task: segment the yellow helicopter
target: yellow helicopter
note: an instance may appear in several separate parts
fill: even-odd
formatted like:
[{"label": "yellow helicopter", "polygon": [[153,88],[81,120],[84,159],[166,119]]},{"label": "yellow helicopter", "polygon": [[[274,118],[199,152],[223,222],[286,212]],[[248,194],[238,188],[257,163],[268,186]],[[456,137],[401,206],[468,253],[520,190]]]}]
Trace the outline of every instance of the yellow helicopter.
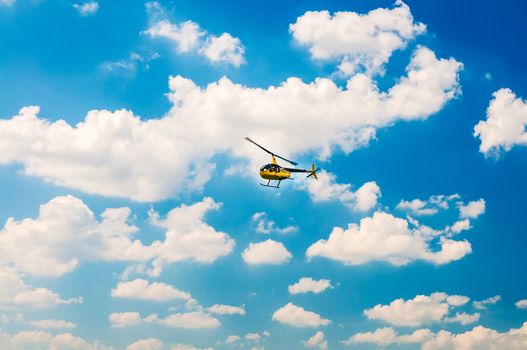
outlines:
[{"label": "yellow helicopter", "polygon": [[[258,144],[254,141],[247,137],[245,139],[263,150],[268,153],[272,156],[272,162],[268,164],[263,165],[260,169],[260,176],[264,179],[268,180],[267,184],[260,184],[263,186],[268,187],[279,188],[281,181],[290,178],[292,173],[296,172],[301,173],[309,173],[308,177],[312,176],[316,179],[318,179],[316,172],[320,170],[319,168],[315,169],[315,165],[313,163],[311,170],[292,168],[282,167],[277,163],[276,158],[281,159],[297,167],[297,163],[282,157],[270,151]],[[279,181],[276,186],[269,184],[273,180]]]}]

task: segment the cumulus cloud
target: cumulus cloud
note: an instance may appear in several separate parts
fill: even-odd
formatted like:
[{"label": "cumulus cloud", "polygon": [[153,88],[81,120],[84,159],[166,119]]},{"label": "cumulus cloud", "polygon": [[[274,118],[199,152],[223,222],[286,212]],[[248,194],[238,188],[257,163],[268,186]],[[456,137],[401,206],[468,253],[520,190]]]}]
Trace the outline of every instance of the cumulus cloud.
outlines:
[{"label": "cumulus cloud", "polygon": [[21,307],[37,309],[42,309],[54,307],[63,304],[83,303],[83,299],[80,297],[68,299],[62,299],[60,295],[46,288],[39,287],[35,288],[25,283],[16,269],[4,266],[0,266],[0,307]]},{"label": "cumulus cloud", "polygon": [[93,15],[98,11],[99,7],[99,6],[98,2],[94,1],[88,1],[90,2],[86,2],[78,4],[74,4],[72,5],[78,12],[81,16],[88,16]]},{"label": "cumulus cloud", "polygon": [[473,323],[478,322],[480,318],[480,313],[469,314],[467,313],[462,312],[460,313],[456,313],[456,315],[452,317],[446,318],[444,321],[448,323],[459,323],[463,325],[465,325]]},{"label": "cumulus cloud", "polygon": [[158,318],[156,314],[148,316],[143,320],[146,322],[160,324],[166,326],[175,328],[190,329],[213,329],[218,328],[220,324],[219,320],[209,314],[202,311],[191,311],[193,312],[179,313],[175,313],[171,314],[164,318]]},{"label": "cumulus cloud", "polygon": [[[128,261],[143,262],[152,261],[153,267],[150,274],[158,275],[165,264],[185,260],[195,261],[201,263],[210,263],[232,251],[235,242],[225,233],[219,232],[204,222],[204,217],[207,212],[218,209],[220,205],[209,197],[191,205],[185,205],[172,209],[163,220],[155,211],[150,213],[152,224],[166,229],[165,239],[145,246],[140,240],[132,240],[132,236],[139,230],[129,223],[131,212],[130,208],[119,208],[105,209],[99,221],[92,211],[79,199],[69,195],[56,197],[41,206],[37,219],[28,218],[18,221],[10,217],[0,232],[0,263],[5,266],[12,266],[25,273],[37,276],[57,277],[74,270],[80,261]],[[129,284],[135,288],[144,287],[144,292],[155,293],[167,292],[167,287],[160,284],[145,287],[145,281],[136,281]],[[182,298],[187,296],[180,294]]]},{"label": "cumulus cloud", "polygon": [[[364,310],[364,314],[370,319],[381,320],[395,326],[407,326],[416,327],[424,325],[445,322],[458,322],[465,324],[469,319],[468,315],[457,315],[453,318],[448,318],[451,308],[466,304],[470,300],[464,296],[450,296],[445,293],[434,293],[428,296],[422,295],[417,295],[414,299],[405,300],[401,298],[393,301],[387,305],[375,305],[373,308]],[[477,317],[479,320],[479,313]]]},{"label": "cumulus cloud", "polygon": [[45,319],[41,320],[33,321],[29,321],[26,323],[35,327],[46,329],[71,329],[76,328],[76,324],[72,322],[62,320],[52,319]]},{"label": "cumulus cloud", "polygon": [[[371,78],[360,73],[349,79],[345,87],[339,87],[331,79],[319,78],[308,84],[293,76],[278,86],[253,88],[234,83],[225,77],[201,89],[192,81],[179,76],[171,77],[169,98],[174,105],[165,116],[157,119],[142,120],[130,111],[91,110],[82,122],[72,126],[63,120],[51,122],[39,117],[39,107],[23,107],[15,117],[0,120],[0,164],[20,163],[25,174],[40,177],[53,184],[95,194],[127,198],[144,202],[161,200],[189,191],[200,190],[209,179],[214,168],[211,158],[219,152],[230,151],[230,155],[257,162],[263,155],[257,150],[244,144],[244,137],[258,129],[260,142],[279,145],[286,156],[314,152],[323,158],[328,158],[337,147],[348,153],[367,144],[374,136],[378,128],[390,126],[397,121],[425,119],[442,108],[446,102],[455,97],[459,91],[458,72],[462,65],[454,59],[438,59],[430,49],[420,47],[415,50],[405,76],[385,92],[380,91]],[[372,191],[365,191],[366,204],[371,203]]]},{"label": "cumulus cloud", "polygon": [[419,329],[410,334],[404,335],[399,335],[392,327],[378,328],[375,331],[358,333],[353,335],[348,339],[341,342],[346,345],[351,345],[365,343],[369,343],[381,346],[386,346],[394,344],[419,344],[434,337],[434,333],[427,329]]},{"label": "cumulus cloud", "polygon": [[322,350],[327,350],[328,348],[328,344],[324,334],[322,331],[318,331],[311,337],[307,340],[302,342],[306,348],[310,348]]},{"label": "cumulus cloud", "polygon": [[380,187],[373,181],[365,183],[355,191],[351,191],[351,185],[338,183],[334,174],[321,170],[318,175],[318,181],[309,181],[312,179],[299,179],[295,185],[299,188],[307,190],[312,200],[316,202],[339,201],[346,206],[356,211],[369,211],[377,205],[378,199],[381,195]]},{"label": "cumulus cloud", "polygon": [[277,310],[273,315],[271,320],[297,327],[318,327],[327,325],[331,323],[331,321],[323,318],[319,315],[311,311],[307,311],[301,307],[295,305],[289,302],[288,304]]},{"label": "cumulus cloud", "polygon": [[449,263],[460,259],[471,252],[471,244],[465,240],[459,241],[440,236],[438,244],[441,248],[437,251],[431,251],[431,245],[436,239],[435,232],[428,232],[419,227],[413,229],[409,227],[408,221],[384,212],[377,212],[371,217],[362,218],[359,225],[355,224],[349,224],[347,230],[335,226],[327,240],[322,239],[314,243],[307,249],[306,256],[310,258],[320,256],[343,262],[348,265],[357,265],[376,260],[386,261],[397,266],[404,265],[416,260],[423,260],[439,265]]},{"label": "cumulus cloud", "polygon": [[394,51],[404,49],[409,41],[413,39],[418,35],[424,33],[426,28],[424,24],[415,22],[408,6],[401,1],[397,0],[394,9],[375,9],[366,14],[361,14],[354,12],[337,12],[332,15],[327,11],[310,11],[299,17],[296,22],[290,25],[290,31],[298,44],[307,47],[313,59],[324,61],[339,61],[339,71],[348,76],[362,70],[370,74],[382,72],[385,65]]},{"label": "cumulus cloud", "polygon": [[449,208],[449,202],[454,199],[458,199],[461,197],[457,194],[447,196],[443,195],[435,195],[431,196],[426,200],[416,199],[410,200],[412,201],[401,200],[396,208],[401,210],[405,210],[414,215],[419,215],[423,216],[428,215],[433,215],[437,214],[441,210],[445,210]]},{"label": "cumulus cloud", "polygon": [[458,203],[458,207],[460,212],[460,217],[463,218],[468,218],[475,219],[481,215],[486,212],[485,211],[486,203],[484,199],[480,199],[476,201],[472,201],[465,205],[461,202]]},{"label": "cumulus cloud", "polygon": [[139,325],[142,321],[140,314],[137,312],[123,312],[121,313],[111,313],[108,318],[113,328],[122,328]]},{"label": "cumulus cloud", "polygon": [[443,330],[439,331],[433,338],[423,343],[421,349],[424,350],[442,350],[453,349],[457,350],[472,349],[499,349],[518,350],[527,348],[527,323],[518,329],[510,329],[509,331],[501,333],[495,330],[480,326],[476,326],[471,330],[460,334],[456,334]]},{"label": "cumulus cloud", "polygon": [[501,296],[499,295],[495,295],[495,296],[479,301],[474,301],[473,304],[474,308],[478,309],[479,310],[485,310],[490,305],[494,305],[500,301],[501,301]]},{"label": "cumulus cloud", "polygon": [[244,63],[244,54],[245,50],[239,38],[234,37],[228,33],[224,33],[218,36],[209,34],[196,23],[190,20],[179,23],[172,22],[166,18],[165,11],[158,2],[147,2],[146,7],[149,16],[150,26],[142,33],[152,38],[158,38],[165,39],[174,46],[177,52],[182,53],[194,52],[202,55],[210,61],[214,63],[227,63],[237,67]]},{"label": "cumulus cloud", "polygon": [[163,347],[163,343],[159,340],[155,338],[147,338],[149,339],[145,339],[139,340],[133,343],[128,345],[125,350],[161,350]]},{"label": "cumulus cloud", "polygon": [[252,265],[269,264],[279,265],[288,262],[292,257],[292,255],[281,242],[274,241],[274,240],[269,239],[262,242],[254,243],[250,243],[248,247],[243,251],[242,256],[245,262]]},{"label": "cumulus cloud", "polygon": [[527,102],[519,97],[509,89],[503,88],[493,93],[493,98],[490,102],[486,114],[486,119],[479,122],[474,129],[474,137],[479,137],[480,143],[479,151],[485,155],[498,154],[502,151],[510,151],[515,145],[527,145]]},{"label": "cumulus cloud", "polygon": [[177,299],[189,300],[191,296],[189,293],[181,291],[170,285],[160,282],[156,282],[150,283],[146,280],[142,279],[134,279],[136,280],[125,282],[119,282],[116,288],[112,289],[111,293],[112,297],[159,301],[169,301]]},{"label": "cumulus cloud", "polygon": [[92,350],[113,350],[113,348],[105,345],[97,340],[91,343],[70,333],[62,333],[55,335],[42,331],[24,331],[14,334],[8,334],[0,331],[0,347],[3,349],[15,350],[38,349],[61,350],[61,349]]},{"label": "cumulus cloud", "polygon": [[298,227],[290,225],[285,227],[278,227],[274,221],[269,219],[265,212],[256,212],[252,217],[251,221],[257,224],[257,228],[256,226],[256,231],[263,234],[272,234],[270,233],[286,234],[293,233],[298,231]]},{"label": "cumulus cloud", "polygon": [[301,277],[299,281],[294,284],[289,286],[288,290],[290,294],[298,294],[311,292],[317,294],[321,293],[327,289],[332,287],[331,285],[331,281],[326,279],[315,280],[311,278],[305,277]]},{"label": "cumulus cloud", "polygon": [[204,348],[198,348],[191,345],[185,344],[176,344],[171,346],[170,350],[212,350],[214,349],[210,347]]},{"label": "cumulus cloud", "polygon": [[210,313],[222,315],[228,314],[232,315],[233,314],[245,315],[245,310],[243,307],[239,307],[227,305],[219,304],[215,304],[207,309]]},{"label": "cumulus cloud", "polygon": [[150,62],[157,59],[161,56],[156,53],[140,54],[133,52],[127,58],[114,61],[109,61],[105,62],[100,65],[100,69],[104,72],[114,75],[118,76],[131,77],[135,76],[138,68],[142,67],[147,70],[150,68]]}]

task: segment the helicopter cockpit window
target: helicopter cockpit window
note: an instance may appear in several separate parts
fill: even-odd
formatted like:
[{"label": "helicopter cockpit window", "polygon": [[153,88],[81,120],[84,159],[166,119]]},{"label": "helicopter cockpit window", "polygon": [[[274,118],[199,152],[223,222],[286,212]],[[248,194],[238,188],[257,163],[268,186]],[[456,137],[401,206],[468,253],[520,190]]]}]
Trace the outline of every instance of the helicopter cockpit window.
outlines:
[{"label": "helicopter cockpit window", "polygon": [[263,171],[270,170],[268,169],[272,166],[269,164],[265,164],[267,165],[262,166],[260,170]]}]

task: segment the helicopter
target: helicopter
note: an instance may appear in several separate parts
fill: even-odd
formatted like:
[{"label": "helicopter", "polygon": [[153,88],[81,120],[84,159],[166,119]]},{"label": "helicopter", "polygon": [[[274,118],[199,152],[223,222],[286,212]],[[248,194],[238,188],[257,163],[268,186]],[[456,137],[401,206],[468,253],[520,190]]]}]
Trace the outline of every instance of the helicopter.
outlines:
[{"label": "helicopter", "polygon": [[[268,164],[263,165],[260,169],[260,176],[264,179],[268,180],[267,184],[260,183],[265,187],[279,188],[282,180],[288,179],[291,177],[291,173],[308,173],[307,178],[312,176],[316,179],[318,179],[316,172],[320,170],[319,168],[315,169],[315,165],[313,163],[311,170],[294,168],[289,168],[280,166],[277,162],[276,158],[281,159],[297,167],[297,163],[280,156],[268,150],[257,143],[248,137],[244,138],[272,156],[272,162]],[[278,181],[277,185],[271,185],[272,180]]]}]

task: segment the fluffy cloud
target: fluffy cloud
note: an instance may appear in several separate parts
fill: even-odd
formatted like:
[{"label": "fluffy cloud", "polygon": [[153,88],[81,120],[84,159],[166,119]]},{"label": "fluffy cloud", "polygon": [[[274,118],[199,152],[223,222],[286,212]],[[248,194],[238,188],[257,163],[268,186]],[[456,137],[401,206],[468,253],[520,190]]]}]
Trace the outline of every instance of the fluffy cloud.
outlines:
[{"label": "fluffy cloud", "polygon": [[288,226],[281,228],[276,226],[275,222],[267,218],[267,214],[264,212],[258,212],[253,215],[251,221],[257,223],[256,231],[263,234],[272,234],[270,233],[286,234],[293,233],[298,231],[298,226]]},{"label": "fluffy cloud", "polygon": [[182,313],[176,313],[170,314],[164,318],[160,318],[158,314],[152,314],[143,318],[141,316],[138,312],[133,312],[113,313],[108,316],[113,328],[121,328],[134,326],[146,323],[162,325],[175,328],[190,329],[211,329],[218,328],[220,324],[219,320],[207,313],[200,310]]},{"label": "fluffy cloud", "polygon": [[136,312],[124,312],[122,313],[111,313],[108,318],[111,323],[111,326],[115,328],[121,328],[139,325],[142,321],[140,314]]},{"label": "fluffy cloud", "polygon": [[486,113],[486,119],[479,122],[474,129],[474,136],[480,138],[481,143],[479,148],[480,152],[487,155],[511,150],[514,145],[527,145],[527,102],[518,97],[509,89],[504,88],[494,92]]},{"label": "fluffy cloud", "polygon": [[94,1],[89,1],[91,2],[86,2],[79,4],[74,4],[72,5],[78,12],[81,16],[88,16],[93,15],[98,11],[99,7],[99,6],[98,2]]},{"label": "fluffy cloud", "polygon": [[308,48],[313,59],[325,61],[340,61],[339,70],[346,75],[350,75],[362,69],[370,74],[380,72],[394,51],[405,48],[408,42],[425,31],[426,27],[421,23],[415,23],[409,7],[401,1],[397,0],[394,9],[375,9],[366,14],[359,14],[355,12],[337,12],[332,15],[327,11],[310,11],[299,17],[295,23],[290,25],[290,30],[296,42]]},{"label": "fluffy cloud", "polygon": [[45,320],[32,321],[28,321],[28,324],[39,328],[48,329],[71,329],[76,328],[76,324],[75,323],[62,320],[50,319],[43,319]]},{"label": "fluffy cloud", "polygon": [[445,210],[449,208],[449,202],[454,199],[458,199],[461,197],[457,194],[448,196],[442,195],[437,195],[431,196],[426,200],[416,199],[410,200],[412,201],[401,200],[399,204],[397,205],[397,209],[409,211],[411,214],[418,215],[434,215],[440,211],[438,210]]},{"label": "fluffy cloud", "polygon": [[477,322],[480,318],[480,314],[478,313],[470,314],[462,312],[463,313],[456,313],[456,315],[452,317],[446,318],[444,321],[448,323],[459,323],[463,325],[465,325]]},{"label": "fluffy cloud", "polygon": [[328,348],[328,344],[324,334],[322,331],[319,331],[316,333],[311,337],[307,340],[303,342],[303,343],[305,347],[310,348],[322,350],[327,350]]},{"label": "fluffy cloud", "polygon": [[419,227],[414,229],[409,228],[408,221],[383,212],[377,212],[371,217],[367,217],[360,220],[360,224],[350,224],[347,230],[335,226],[327,240],[320,240],[309,247],[306,253],[307,257],[311,258],[319,256],[337,260],[349,265],[363,264],[375,260],[386,261],[394,265],[404,265],[416,260],[424,260],[439,265],[458,260],[471,252],[471,244],[466,241],[457,241],[441,236],[439,240],[440,251],[431,251],[430,246],[434,239],[433,235],[428,234]]},{"label": "fluffy cloud", "polygon": [[328,325],[331,321],[323,318],[319,315],[311,311],[307,311],[301,307],[295,305],[291,303],[289,303],[278,310],[272,315],[272,320],[276,321],[293,326],[298,327],[316,327]]},{"label": "fluffy cloud", "polygon": [[479,310],[483,310],[487,309],[487,306],[490,305],[494,305],[500,301],[501,301],[501,296],[499,295],[495,295],[495,296],[479,301],[474,301],[473,304],[474,308],[478,309]]},{"label": "fluffy cloud", "polygon": [[313,201],[316,202],[339,201],[349,208],[358,211],[367,211],[373,208],[377,205],[378,198],[382,195],[379,187],[374,181],[368,182],[364,184],[354,192],[351,189],[351,184],[341,184],[337,183],[335,175],[323,170],[318,175],[318,181],[308,181],[311,179],[300,179],[296,184],[297,188],[306,189]]},{"label": "fluffy cloud", "polygon": [[163,347],[163,343],[159,340],[155,338],[147,338],[149,339],[145,339],[139,340],[131,344],[126,347],[126,350],[161,350]]},{"label": "fluffy cloud", "polygon": [[459,322],[465,325],[468,320],[467,315],[461,316],[457,315],[453,318],[448,318],[451,308],[463,305],[467,303],[469,299],[464,296],[450,296],[445,293],[434,293],[429,296],[422,295],[418,295],[414,298],[409,300],[399,299],[394,300],[388,305],[377,305],[370,309],[365,309],[364,314],[370,319],[374,319],[381,320],[395,326],[406,326],[417,327],[422,325],[443,322]]},{"label": "fluffy cloud", "polygon": [[372,332],[364,332],[355,334],[348,339],[341,342],[346,345],[351,345],[363,343],[371,343],[380,346],[387,346],[393,344],[418,344],[430,339],[435,335],[429,329],[419,329],[408,335],[399,335],[392,327],[386,327],[384,328],[380,328]]},{"label": "fluffy cloud", "polygon": [[112,298],[113,297],[135,299],[159,301],[168,301],[178,299],[188,300],[191,298],[191,294],[179,290],[170,285],[160,282],[154,282],[150,284],[149,282],[143,279],[134,279],[136,280],[125,282],[119,282],[116,288],[111,291]]},{"label": "fluffy cloud", "polygon": [[296,294],[312,292],[312,293],[319,294],[327,289],[332,287],[330,280],[325,279],[315,280],[311,278],[301,277],[299,281],[294,284],[289,286],[288,290],[290,294]]},{"label": "fluffy cloud", "polygon": [[516,307],[520,309],[527,309],[527,299],[524,299],[517,301],[515,304]]},{"label": "fluffy cloud", "polygon": [[458,206],[460,213],[460,217],[463,218],[470,218],[475,219],[485,212],[486,203],[484,199],[480,199],[476,201],[472,201],[465,205],[461,202],[458,205]]},{"label": "fluffy cloud", "polygon": [[56,293],[48,289],[40,287],[35,288],[25,283],[17,270],[13,268],[0,266],[0,307],[24,307],[38,309],[51,308],[63,304],[83,303],[82,298],[63,299]]},{"label": "fluffy cloud", "polygon": [[460,334],[453,334],[447,331],[442,330],[437,333],[434,338],[427,341],[422,344],[422,350],[444,350],[457,349],[461,350],[474,349],[499,349],[518,350],[527,348],[527,323],[524,323],[522,327],[518,329],[512,329],[507,332],[501,333],[495,330],[480,326],[477,326],[471,330]]},{"label": "fluffy cloud", "polygon": [[203,263],[212,263],[217,259],[230,253],[234,248],[235,242],[225,232],[219,232],[204,222],[204,217],[209,211],[218,210],[221,206],[212,199],[207,197],[202,201],[189,206],[183,205],[177,208],[173,209],[167,214],[165,219],[161,219],[157,213],[153,212],[150,213],[151,222],[155,225],[163,228],[167,230],[165,240],[159,245],[157,256],[153,262],[154,267],[157,271],[165,264],[185,260],[191,260]]},{"label": "fluffy cloud", "polygon": [[150,26],[142,33],[152,38],[161,38],[166,40],[173,44],[179,53],[184,53],[193,52],[201,54],[210,61],[216,63],[227,63],[237,67],[244,63],[244,48],[239,39],[228,33],[224,33],[219,36],[209,34],[196,23],[189,20],[179,23],[174,23],[165,18],[165,11],[158,2],[150,2],[145,5],[150,19]]},{"label": "fluffy cloud", "polygon": [[216,304],[206,309],[210,312],[214,314],[224,315],[225,314],[234,314],[245,315],[245,310],[243,307],[239,307],[227,305],[220,304]]},{"label": "fluffy cloud", "polygon": [[171,346],[170,350],[212,350],[214,349],[210,347],[206,348],[198,348],[191,345],[185,344],[176,344]]},{"label": "fluffy cloud", "polygon": [[[219,208],[219,204],[208,198],[191,205],[183,205],[170,211],[163,221],[156,212],[150,212],[152,224],[166,229],[165,239],[146,246],[139,240],[132,240],[131,236],[138,231],[137,227],[128,224],[131,210],[127,208],[106,209],[101,215],[102,220],[98,221],[94,214],[81,200],[71,196],[59,196],[42,205],[36,219],[29,218],[18,221],[10,217],[0,232],[0,264],[11,265],[19,270],[31,275],[57,277],[74,270],[80,261],[129,261],[144,262],[153,260],[152,274],[158,275],[165,264],[183,260],[190,260],[202,263],[210,263],[232,251],[235,242],[225,233],[216,231],[203,221],[206,213]],[[145,281],[128,282],[133,288],[143,288],[153,298],[153,294],[167,293],[167,287],[160,284],[145,287]],[[187,296],[179,293],[181,299]]]},{"label": "fluffy cloud", "polygon": [[188,329],[213,329],[218,328],[220,324],[219,320],[212,316],[204,312],[200,311],[191,311],[193,312],[181,313],[176,313],[168,315],[166,318],[158,318],[157,315],[151,315],[145,318],[145,322],[155,323],[163,325],[170,327]]},{"label": "fluffy cloud", "polygon": [[269,239],[263,242],[255,243],[250,243],[248,247],[243,251],[242,256],[245,262],[252,265],[267,264],[273,264],[277,265],[285,263],[289,261],[292,257],[291,253],[288,251],[282,243]]},{"label": "fluffy cloud", "polygon": [[[245,144],[244,137],[258,129],[258,139],[267,144],[279,144],[284,155],[297,155],[313,151],[327,159],[337,147],[347,153],[367,144],[375,135],[375,129],[389,126],[399,120],[425,119],[439,110],[459,92],[458,73],[462,65],[454,59],[438,59],[431,50],[420,46],[415,51],[407,68],[407,74],[386,92],[381,92],[371,78],[360,73],[349,79],[344,89],[325,77],[308,84],[293,76],[280,85],[264,88],[252,88],[234,83],[225,77],[201,89],[192,81],[179,76],[171,77],[169,98],[174,105],[164,117],[142,120],[129,111],[91,110],[83,121],[73,126],[62,120],[51,122],[38,116],[39,107],[24,107],[15,117],[0,120],[0,164],[20,163],[25,174],[39,177],[56,185],[107,196],[123,197],[145,202],[159,200],[189,191],[198,190],[208,181],[214,168],[210,160],[217,152],[232,151],[228,154],[256,162],[264,156],[260,151]],[[369,199],[364,202],[367,207],[371,199],[371,191],[366,191]],[[298,125],[302,125],[302,132],[298,132]]]},{"label": "fluffy cloud", "polygon": [[69,333],[63,333],[55,335],[47,332],[39,331],[23,331],[12,335],[4,333],[0,330],[0,346],[2,349],[17,350],[39,349],[60,350],[68,350],[72,349],[79,350],[113,350],[113,348],[106,346],[97,340],[92,343],[90,343],[83,339],[75,336]]}]

